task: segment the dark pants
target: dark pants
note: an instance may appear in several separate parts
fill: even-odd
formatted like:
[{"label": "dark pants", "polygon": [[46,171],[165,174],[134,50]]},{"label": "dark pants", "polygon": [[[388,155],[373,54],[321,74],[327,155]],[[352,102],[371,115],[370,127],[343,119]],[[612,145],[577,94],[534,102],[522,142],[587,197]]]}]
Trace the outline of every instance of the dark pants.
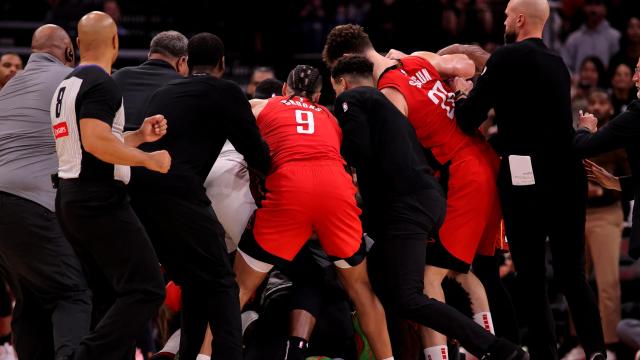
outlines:
[{"label": "dark pants", "polygon": [[57,214],[66,238],[71,242],[83,265],[93,294],[94,314],[94,328],[82,341],[76,353],[75,360],[129,360],[135,348],[135,339],[142,331],[164,300],[164,286],[157,258],[142,225],[131,208],[124,184],[115,181],[102,183],[80,180],[60,180],[56,203]]},{"label": "dark pants", "polygon": [[[434,299],[428,298],[423,292],[424,286],[425,256],[427,240],[436,233],[444,218],[445,212],[445,202],[441,192],[436,190],[429,190],[396,199],[380,212],[383,216],[380,221],[375,221],[380,224],[370,235],[376,242],[369,258],[373,279],[382,279],[382,287],[378,293],[390,315],[414,321],[457,340],[468,350],[478,357],[487,353],[496,338],[472,320],[451,307]],[[398,343],[392,338],[394,345]],[[394,346],[394,352],[399,350]]]},{"label": "dark pants", "polygon": [[242,359],[239,291],[231,265],[224,239],[225,233],[210,205],[167,195],[145,194],[138,192],[132,194],[132,204],[147,230],[167,274],[182,290],[182,324],[180,350],[180,358],[186,360],[194,360],[199,352],[207,325],[211,326],[214,337],[212,345],[213,349],[212,359],[235,360]]},{"label": "dark pants", "polygon": [[12,325],[16,350],[20,358],[26,360],[63,358],[72,354],[82,339],[89,331],[91,311],[90,293],[79,260],[68,242],[62,234],[55,214],[38,204],[16,196],[0,192],[0,250],[4,266],[8,267],[17,301]]},{"label": "dark pants", "polygon": [[549,238],[555,278],[567,300],[580,342],[584,348],[588,358],[592,353],[605,350],[600,318],[594,295],[586,280],[584,261],[584,240],[587,184],[583,169],[579,162],[565,164],[561,170],[544,172],[536,168],[534,162],[534,174],[537,184],[528,186],[512,186],[508,163],[504,161],[499,178],[499,183],[506,231],[526,312],[529,329],[529,349],[532,359],[557,360],[555,332],[555,325],[550,308],[547,291],[545,249],[547,237]]},{"label": "dark pants", "polygon": [[502,255],[497,253],[495,256],[485,256],[477,255],[474,260],[473,265],[473,272],[483,284],[488,300],[496,334],[496,336],[504,338],[516,344],[520,343],[519,331],[516,313],[511,297],[501,280],[499,272],[499,268],[500,264],[499,259]]}]

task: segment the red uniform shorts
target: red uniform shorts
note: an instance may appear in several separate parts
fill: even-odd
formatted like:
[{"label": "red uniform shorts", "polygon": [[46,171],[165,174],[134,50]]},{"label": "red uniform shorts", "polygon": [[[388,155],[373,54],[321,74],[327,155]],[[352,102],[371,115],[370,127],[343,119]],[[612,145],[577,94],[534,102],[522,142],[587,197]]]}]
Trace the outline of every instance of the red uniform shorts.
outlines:
[{"label": "red uniform shorts", "polygon": [[433,256],[427,255],[427,264],[441,267],[461,272],[467,272],[476,254],[488,256],[493,256],[502,236],[501,223],[502,219],[499,196],[497,188],[497,178],[500,162],[498,156],[486,141],[475,140],[463,149],[458,150],[451,162],[449,170],[446,217],[439,233],[439,246],[443,247],[450,256],[437,256],[441,259],[436,259],[437,250]]},{"label": "red uniform shorts", "polygon": [[[266,178],[266,197],[262,202],[262,207],[257,210],[253,234],[257,245],[268,254],[287,261],[291,261],[315,231],[325,252],[341,267],[354,266],[364,259],[363,251],[362,228],[359,216],[361,212],[356,203],[356,189],[349,174],[345,170],[342,163],[334,161],[295,161],[282,166]],[[244,241],[240,241],[240,251],[259,261],[273,265],[273,261],[262,256]]]}]

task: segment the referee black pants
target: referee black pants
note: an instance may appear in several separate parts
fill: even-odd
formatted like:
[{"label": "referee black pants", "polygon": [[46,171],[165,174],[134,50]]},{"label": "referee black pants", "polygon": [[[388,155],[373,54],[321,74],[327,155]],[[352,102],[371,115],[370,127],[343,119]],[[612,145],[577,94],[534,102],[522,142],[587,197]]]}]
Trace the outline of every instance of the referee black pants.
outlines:
[{"label": "referee black pants", "polygon": [[193,360],[198,356],[208,324],[213,331],[212,360],[242,360],[242,354],[239,291],[225,243],[225,233],[210,204],[177,196],[148,193],[139,190],[132,193],[132,205],[146,228],[162,264],[171,280],[182,287],[182,320],[180,350],[180,359]]},{"label": "referee black pants", "polygon": [[[446,206],[441,190],[427,190],[408,196],[394,199],[387,208],[379,210],[385,215],[379,221],[375,231],[370,234],[376,242],[370,255],[370,271],[374,280],[377,292],[390,316],[411,320],[428,327],[459,341],[468,350],[478,357],[488,353],[496,338],[468,317],[449,306],[423,294],[424,286],[425,254],[427,242],[438,230],[444,219]],[[392,335],[395,356],[400,350],[397,345],[402,341]]]},{"label": "referee black pants", "polygon": [[131,360],[135,350],[135,340],[164,301],[164,286],[158,260],[142,225],[131,208],[124,184],[116,181],[99,182],[76,180],[60,180],[56,201],[56,211],[66,237],[71,242],[83,265],[93,296],[93,329],[81,342],[75,355],[75,360]]},{"label": "referee black pants", "polygon": [[[62,359],[72,354],[84,336],[88,333],[91,319],[91,295],[84,276],[80,262],[68,241],[64,238],[55,214],[39,204],[11,194],[0,192],[0,251],[3,267],[7,266],[16,300],[16,305],[12,324],[15,348],[21,360],[39,360]],[[0,286],[4,286],[4,282],[0,280]]]},{"label": "referee black pants", "polygon": [[579,339],[589,359],[591,354],[605,351],[602,329],[596,299],[585,278],[584,254],[585,248],[584,239],[586,208],[587,183],[581,163],[569,164],[562,170],[545,173],[539,171],[535,174],[537,184],[528,186],[512,186],[508,163],[504,161],[499,178],[499,185],[506,231],[523,301],[529,329],[529,351],[532,359],[554,360],[558,358],[556,349],[555,324],[550,307],[547,292],[546,265],[546,239],[550,241],[554,276],[566,298]]}]

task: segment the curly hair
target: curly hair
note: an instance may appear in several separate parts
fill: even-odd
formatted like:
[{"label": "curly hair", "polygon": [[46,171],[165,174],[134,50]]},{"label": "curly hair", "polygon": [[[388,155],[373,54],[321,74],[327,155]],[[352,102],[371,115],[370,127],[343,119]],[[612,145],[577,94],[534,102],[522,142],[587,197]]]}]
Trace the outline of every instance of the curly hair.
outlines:
[{"label": "curly hair", "polygon": [[373,72],[373,63],[363,56],[359,55],[351,55],[347,56],[344,56],[338,59],[331,71],[331,76],[335,79],[345,75],[353,75],[363,77],[371,77]]},{"label": "curly hair", "polygon": [[345,54],[361,54],[367,49],[372,47],[372,44],[363,27],[358,25],[348,24],[346,25],[340,25],[333,28],[329,34],[322,54],[323,60],[330,68],[335,62]]}]

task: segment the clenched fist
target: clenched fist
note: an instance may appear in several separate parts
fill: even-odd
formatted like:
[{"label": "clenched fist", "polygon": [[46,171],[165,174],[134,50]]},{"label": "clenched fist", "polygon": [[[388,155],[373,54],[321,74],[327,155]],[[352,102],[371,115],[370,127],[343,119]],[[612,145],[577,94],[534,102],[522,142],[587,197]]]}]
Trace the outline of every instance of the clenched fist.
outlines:
[{"label": "clenched fist", "polygon": [[166,173],[169,171],[171,164],[171,158],[169,154],[166,150],[160,150],[162,151],[157,151],[149,153],[147,159],[145,166],[148,170],[156,171],[162,173]]}]

